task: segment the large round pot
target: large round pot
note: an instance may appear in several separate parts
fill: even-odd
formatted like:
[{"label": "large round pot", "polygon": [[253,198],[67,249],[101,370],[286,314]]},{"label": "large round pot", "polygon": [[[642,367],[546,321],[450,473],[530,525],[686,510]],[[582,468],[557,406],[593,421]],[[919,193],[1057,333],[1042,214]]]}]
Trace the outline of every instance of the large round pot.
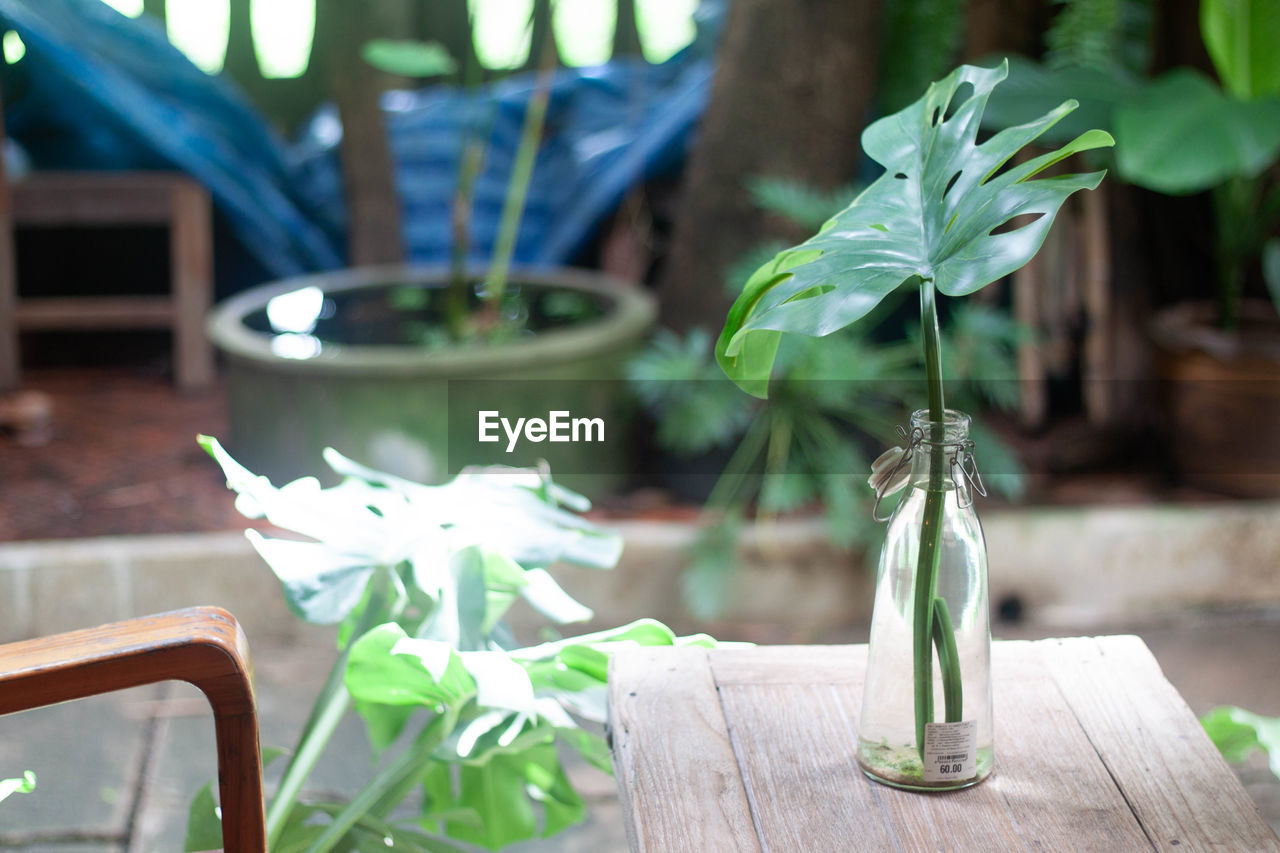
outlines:
[{"label": "large round pot", "polygon": [[[503,342],[463,347],[441,345],[438,313],[447,277],[443,269],[381,267],[333,272],[265,284],[230,298],[216,308],[209,322],[209,335],[226,360],[230,450],[249,468],[279,481],[328,472],[321,453],[328,446],[364,464],[416,480],[438,483],[471,464],[529,465],[546,458],[557,481],[596,494],[617,485],[626,475],[629,455],[621,378],[624,361],[655,321],[655,300],[639,287],[596,272],[561,269],[513,270],[510,286],[542,327]],[[554,410],[605,424],[602,430],[584,427],[569,441],[532,441],[523,435],[513,451],[498,418],[547,418]],[[481,412],[488,414],[490,441],[479,441]]]},{"label": "large round pot", "polygon": [[1272,305],[1262,302],[1242,303],[1237,329],[1227,333],[1215,327],[1215,306],[1201,303],[1179,305],[1156,314],[1152,332],[1157,346],[1157,363],[1168,421],[1168,432],[1173,460],[1184,482],[1224,494],[1246,497],[1280,497],[1280,318]]}]

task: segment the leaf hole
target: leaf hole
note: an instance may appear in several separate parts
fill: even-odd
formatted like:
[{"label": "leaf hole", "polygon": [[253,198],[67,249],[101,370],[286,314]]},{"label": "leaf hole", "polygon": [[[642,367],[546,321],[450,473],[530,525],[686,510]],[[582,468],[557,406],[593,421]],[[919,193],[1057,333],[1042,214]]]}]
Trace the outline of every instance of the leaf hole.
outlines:
[{"label": "leaf hole", "polygon": [[952,95],[946,107],[943,121],[949,121],[959,109],[964,104],[975,95],[975,90],[972,84],[968,82],[961,83]]},{"label": "leaf hole", "polygon": [[1023,229],[1031,225],[1043,217],[1045,213],[1036,213],[1034,214],[1026,214],[1012,217],[989,232],[989,236],[996,236],[1009,233]]},{"label": "leaf hole", "polygon": [[899,172],[894,174],[894,178],[900,180],[906,180],[907,176],[905,173]]},{"label": "leaf hole", "polygon": [[944,199],[950,192],[957,182],[963,171],[954,174],[948,182],[943,192]]},{"label": "leaf hole", "polygon": [[930,116],[929,123],[934,126],[937,126],[939,122],[940,110],[935,107]]}]

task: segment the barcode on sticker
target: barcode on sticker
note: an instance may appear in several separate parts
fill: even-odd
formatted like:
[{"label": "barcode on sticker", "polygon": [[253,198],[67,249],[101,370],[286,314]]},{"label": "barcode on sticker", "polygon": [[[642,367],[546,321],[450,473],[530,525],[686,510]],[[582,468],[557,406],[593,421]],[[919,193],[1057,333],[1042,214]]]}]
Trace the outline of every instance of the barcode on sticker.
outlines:
[{"label": "barcode on sticker", "polygon": [[976,774],[976,719],[958,722],[926,724],[923,763],[923,777],[925,782],[942,782],[967,780]]}]

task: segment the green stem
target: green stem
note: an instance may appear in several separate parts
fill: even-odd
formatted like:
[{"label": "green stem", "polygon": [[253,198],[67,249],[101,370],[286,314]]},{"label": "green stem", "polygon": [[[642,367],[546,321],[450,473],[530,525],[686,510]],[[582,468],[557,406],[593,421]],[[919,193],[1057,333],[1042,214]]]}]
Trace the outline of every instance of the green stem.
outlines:
[{"label": "green stem", "polygon": [[530,181],[540,143],[549,97],[556,56],[555,42],[548,29],[544,42],[534,89],[527,107],[496,237],[493,257],[485,284],[485,300],[491,306],[499,306],[503,297]]},{"label": "green stem", "polygon": [[403,601],[397,600],[388,606],[388,597],[381,586],[382,572],[375,572],[370,579],[371,591],[356,626],[334,664],[319,694],[288,763],[278,789],[267,811],[266,820],[269,850],[277,845],[303,785],[329,742],[352,702],[345,685],[345,672],[350,650],[355,641],[377,625],[396,618],[403,607]]},{"label": "green stem", "polygon": [[1215,189],[1213,195],[1216,228],[1215,259],[1219,299],[1218,326],[1227,332],[1233,330],[1238,322],[1240,301],[1243,293],[1247,265],[1255,259],[1268,227],[1261,182],[1257,179],[1232,177]]},{"label": "green stem", "polygon": [[434,752],[455,727],[459,714],[458,709],[465,705],[470,697],[465,697],[454,706],[450,706],[425,726],[412,748],[401,753],[363,788],[355,798],[343,808],[308,849],[306,853],[326,853],[334,848],[357,822],[374,809],[388,792],[405,789],[406,784],[410,787],[421,775],[433,759]]},{"label": "green stem", "polygon": [[449,282],[445,306],[446,325],[452,340],[456,342],[463,340],[467,330],[468,298],[467,260],[470,248],[470,223],[475,180],[481,168],[484,155],[484,145],[477,139],[468,138],[463,145],[457,190],[453,199],[452,214],[453,243],[451,248]]},{"label": "green stem", "polygon": [[945,449],[941,445],[944,435],[945,402],[942,378],[940,337],[937,317],[935,289],[932,280],[920,280],[921,317],[931,432],[929,439],[930,464],[916,574],[913,619],[914,706],[917,747],[923,758],[924,751],[925,725],[933,720],[932,647],[933,607],[936,592],[941,519],[945,500],[944,479]]},{"label": "green stem", "polygon": [[942,679],[945,707],[945,722],[960,722],[963,717],[963,694],[955,635],[948,608],[944,599],[940,596],[935,598],[933,608],[933,622],[934,642],[937,650]]},{"label": "green stem", "polygon": [[313,708],[297,747],[292,754],[280,784],[267,812],[268,849],[275,848],[303,785],[350,705],[350,697],[343,682],[348,654],[344,651],[338,658]]},{"label": "green stem", "polygon": [[737,495],[752,465],[757,459],[772,431],[772,417],[767,410],[753,419],[745,434],[718,478],[704,506],[704,514],[710,510],[726,511],[735,501]]}]

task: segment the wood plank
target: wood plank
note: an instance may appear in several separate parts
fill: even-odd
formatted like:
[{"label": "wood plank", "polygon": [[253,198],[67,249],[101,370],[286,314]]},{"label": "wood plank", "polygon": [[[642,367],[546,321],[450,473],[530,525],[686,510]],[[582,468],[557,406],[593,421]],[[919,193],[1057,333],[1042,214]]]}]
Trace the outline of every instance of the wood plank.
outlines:
[{"label": "wood plank", "polygon": [[[855,763],[856,725],[865,665],[865,647],[803,648],[791,657],[781,648],[713,651],[711,661],[750,801],[767,850],[920,849],[1042,849],[1070,839],[1074,850],[1150,849],[1150,845],[1030,643],[997,643],[993,653],[997,673],[997,772],[991,780],[969,789],[943,794],[920,795],[872,783],[863,776]],[[1045,726],[1063,726],[1055,752],[1043,749]]]},{"label": "wood plank", "polygon": [[1036,642],[998,642],[993,644],[993,695],[996,760],[994,775],[981,786],[997,797],[1019,833],[1018,848],[1101,851],[1152,849],[1147,837],[1080,726],[1064,696],[1048,674]]},{"label": "wood plank", "polygon": [[174,208],[170,236],[172,273],[173,321],[173,367],[176,383],[184,392],[205,388],[213,381],[215,372],[212,344],[205,331],[205,318],[211,307],[213,295],[213,256],[210,199],[199,185],[191,184],[176,188],[174,195]]},{"label": "wood plank", "polygon": [[[996,725],[996,764],[992,777],[979,785],[958,791],[923,795],[874,785],[886,819],[894,826],[905,850],[930,849],[966,851],[1068,849],[1078,851],[1151,850],[1151,845],[1074,718],[1068,705],[1047,675],[1031,643],[995,643],[993,649],[993,696]],[[1045,734],[1052,732],[1056,748],[1045,749]]]},{"label": "wood plank", "polygon": [[21,299],[15,312],[18,326],[24,330],[106,328],[131,329],[157,327],[164,328],[172,325],[174,314],[173,301],[168,297],[121,296],[115,297],[84,297],[63,296],[59,297]]},{"label": "wood plank", "polygon": [[903,849],[893,822],[885,817],[880,795],[856,764],[856,733],[852,711],[862,685],[844,684],[815,684],[719,685],[720,695],[735,753],[739,760],[747,795],[765,851],[826,851]]},{"label": "wood plank", "polygon": [[1257,851],[1280,850],[1280,842],[1177,692],[1163,676],[1157,662],[1139,637],[1049,639],[1038,644],[1049,670],[1090,741],[1158,850],[1214,848]]},{"label": "wood plank", "polygon": [[853,683],[861,690],[866,663],[867,645],[815,646],[796,645],[714,649],[709,654],[717,686],[750,684],[761,685]]},{"label": "wood plank", "polygon": [[633,851],[757,851],[761,849],[713,680],[705,648],[622,649],[611,658],[609,674],[610,733],[613,761],[630,846]]},{"label": "wood plank", "polygon": [[95,226],[118,225],[168,225],[172,214],[174,188],[197,184],[180,173],[154,172],[37,172],[11,184],[13,222],[18,226],[55,226],[75,224]]}]

